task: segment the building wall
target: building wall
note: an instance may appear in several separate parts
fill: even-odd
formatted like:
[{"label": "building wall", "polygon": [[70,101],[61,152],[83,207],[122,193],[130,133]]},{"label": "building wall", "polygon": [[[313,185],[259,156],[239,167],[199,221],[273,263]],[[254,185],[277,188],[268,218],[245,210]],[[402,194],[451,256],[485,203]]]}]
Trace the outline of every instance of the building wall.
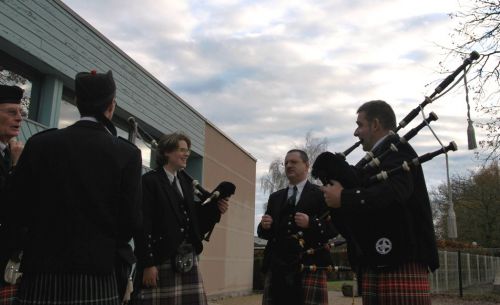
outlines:
[{"label": "building wall", "polygon": [[207,123],[205,133],[205,151],[203,171],[204,175],[204,187],[211,190],[223,181],[233,182],[236,186],[236,193],[231,197],[228,212],[222,216],[220,223],[216,225],[209,242],[205,244],[205,248],[201,257],[201,268],[203,275],[205,287],[209,295],[246,293],[252,290],[253,260],[254,224],[255,196],[256,161],[211,125]]},{"label": "building wall", "polygon": [[[162,133],[181,130],[192,139],[192,149],[199,155],[203,156],[205,123],[201,115],[145,70],[85,21],[59,0],[51,1],[21,1],[7,0],[0,2],[0,48],[32,66],[43,73],[54,77],[70,89],[74,89],[73,79],[77,72],[94,70],[103,71],[112,70],[117,87],[117,97],[118,105],[125,113],[132,114],[141,121]],[[50,102],[46,98],[41,102]]]}]

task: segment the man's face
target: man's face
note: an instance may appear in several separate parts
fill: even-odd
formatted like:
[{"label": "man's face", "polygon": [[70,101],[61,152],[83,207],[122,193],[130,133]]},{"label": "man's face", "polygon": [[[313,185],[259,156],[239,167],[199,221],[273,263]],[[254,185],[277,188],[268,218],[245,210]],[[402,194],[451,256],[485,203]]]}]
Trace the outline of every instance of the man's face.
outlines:
[{"label": "man's face", "polygon": [[190,151],[187,144],[185,140],[180,140],[178,144],[178,148],[169,153],[165,153],[168,159],[168,163],[167,166],[176,171],[187,167],[187,160],[190,154]]},{"label": "man's face", "polygon": [[0,106],[0,141],[7,143],[11,139],[18,136],[20,132],[20,128],[22,120],[22,109],[19,104],[7,103],[2,103]]},{"label": "man's face", "polygon": [[306,179],[308,173],[309,165],[307,162],[303,161],[298,152],[291,152],[286,155],[285,162],[285,172],[288,179],[291,184],[296,184]]},{"label": "man's face", "polygon": [[362,146],[364,151],[370,151],[373,147],[375,143],[376,143],[374,134],[372,128],[372,123],[367,120],[365,112],[359,112],[357,118],[356,123],[358,127],[355,129],[354,136],[358,137],[362,142]]}]

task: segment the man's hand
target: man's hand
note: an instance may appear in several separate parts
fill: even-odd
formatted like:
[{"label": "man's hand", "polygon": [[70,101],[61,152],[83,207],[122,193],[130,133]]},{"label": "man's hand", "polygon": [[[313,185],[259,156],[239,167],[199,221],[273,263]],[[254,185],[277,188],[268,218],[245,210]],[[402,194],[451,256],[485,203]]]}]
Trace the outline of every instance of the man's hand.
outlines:
[{"label": "man's hand", "polygon": [[223,214],[227,212],[229,206],[229,202],[228,198],[222,198],[224,199],[219,199],[217,203],[218,207],[219,210],[221,214]]},{"label": "man's hand", "polygon": [[295,222],[298,227],[306,229],[309,227],[309,217],[307,214],[303,213],[297,212],[294,217]]},{"label": "man's hand", "polygon": [[270,229],[273,222],[273,220],[271,216],[266,214],[262,216],[261,223],[262,228],[266,230]]},{"label": "man's hand", "polygon": [[18,141],[14,138],[9,141],[9,145],[11,156],[12,164],[14,167],[17,163],[24,147],[24,146],[23,142],[19,141]]},{"label": "man's hand", "polygon": [[329,207],[334,208],[340,208],[341,204],[341,193],[344,188],[343,187],[338,181],[332,180],[330,184],[321,187],[322,192],[323,190],[325,201]]},{"label": "man's hand", "polygon": [[144,269],[143,278],[143,285],[146,287],[151,288],[155,288],[157,287],[158,273],[158,269],[156,266],[152,266]]}]

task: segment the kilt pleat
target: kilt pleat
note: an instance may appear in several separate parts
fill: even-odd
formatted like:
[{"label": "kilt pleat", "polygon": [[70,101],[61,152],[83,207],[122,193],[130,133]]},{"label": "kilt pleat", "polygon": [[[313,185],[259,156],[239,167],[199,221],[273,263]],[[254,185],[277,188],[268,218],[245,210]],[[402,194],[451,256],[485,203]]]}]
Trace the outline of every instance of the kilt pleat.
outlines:
[{"label": "kilt pleat", "polygon": [[10,305],[15,304],[17,303],[17,299],[18,285],[7,285],[1,286],[1,283],[0,285],[0,305]]},{"label": "kilt pleat", "polygon": [[207,305],[207,300],[199,267],[198,258],[196,258],[193,267],[189,272],[183,273],[175,272],[171,265],[170,261],[158,266],[159,276],[158,286],[155,288],[142,288],[138,296],[138,303],[142,305],[161,305],[165,304],[172,305]]},{"label": "kilt pleat", "polygon": [[[301,280],[302,284],[303,305],[328,305],[328,301],[327,278],[326,271],[319,270],[314,272],[312,271],[302,271],[302,278]],[[267,272],[264,283],[264,291],[262,301],[262,305],[282,305],[280,304],[274,304],[271,294],[271,282],[272,272]]]},{"label": "kilt pleat", "polygon": [[428,277],[428,271],[425,264],[411,262],[402,265],[393,270],[364,270],[362,276],[362,296],[364,305],[390,305],[394,304],[409,305],[431,305],[430,292],[430,287]]},{"label": "kilt pleat", "polygon": [[20,284],[18,296],[18,301],[20,305],[61,305],[65,304],[70,305],[89,305],[93,304],[106,305],[116,305],[120,304],[117,291],[115,274],[104,275],[74,274],[24,273]]},{"label": "kilt pleat", "polygon": [[314,271],[304,271],[302,275],[302,280],[304,300],[304,305],[328,305],[328,301],[327,278],[326,271],[322,270]]}]

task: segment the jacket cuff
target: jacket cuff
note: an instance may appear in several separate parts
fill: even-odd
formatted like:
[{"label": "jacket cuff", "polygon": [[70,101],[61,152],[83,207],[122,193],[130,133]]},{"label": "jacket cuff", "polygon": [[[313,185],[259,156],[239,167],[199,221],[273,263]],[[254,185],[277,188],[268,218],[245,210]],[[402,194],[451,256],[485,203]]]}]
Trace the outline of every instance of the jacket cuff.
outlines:
[{"label": "jacket cuff", "polygon": [[145,239],[144,260],[143,262],[145,267],[149,267],[155,265],[154,261],[153,244],[152,234],[147,234]]}]

